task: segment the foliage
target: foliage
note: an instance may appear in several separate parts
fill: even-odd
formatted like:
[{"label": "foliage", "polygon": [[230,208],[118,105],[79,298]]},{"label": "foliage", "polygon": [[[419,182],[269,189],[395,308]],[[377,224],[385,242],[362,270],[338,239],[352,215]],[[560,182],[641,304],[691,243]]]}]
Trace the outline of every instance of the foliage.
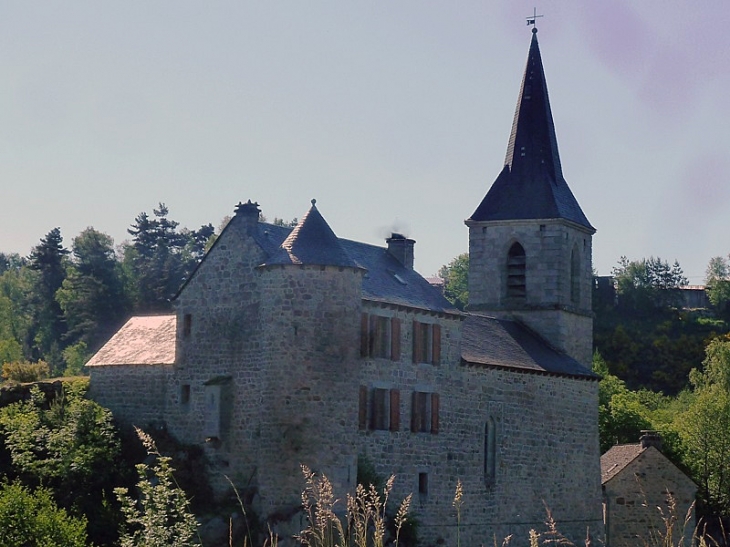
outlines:
[{"label": "foliage", "polygon": [[690,377],[696,395],[686,411],[678,416],[675,423],[685,450],[685,460],[700,488],[698,495],[704,509],[725,516],[730,515],[730,338],[713,340],[708,346],[702,370],[693,370]]},{"label": "foliage", "polygon": [[272,224],[276,226],[289,227],[296,227],[299,221],[296,217],[289,221],[286,221],[282,218],[274,217]]},{"label": "foliage", "polygon": [[678,262],[670,266],[668,262],[652,257],[635,261],[630,261],[624,256],[619,260],[619,264],[611,271],[614,278],[620,306],[640,315],[649,315],[658,310],[678,306],[681,302],[681,295],[677,289],[688,283]]},{"label": "foliage", "polygon": [[38,273],[30,269],[23,261],[17,268],[10,268],[0,275],[0,361],[5,362],[21,360],[23,357],[30,358],[34,334],[38,329],[33,320],[37,316],[34,304],[35,298],[33,293]]},{"label": "foliage", "polygon": [[442,266],[437,275],[445,281],[444,294],[449,301],[458,309],[463,310],[468,303],[468,297],[469,295],[468,284],[469,257],[468,253],[463,253],[454,258],[448,265]]},{"label": "foliage", "polygon": [[614,307],[597,310],[594,322],[594,346],[604,358],[612,374],[624,380],[629,388],[634,390],[645,388],[670,394],[677,394],[688,385],[688,377],[690,369],[703,361],[705,344],[719,333],[727,331],[727,324],[708,320],[702,312],[688,310],[666,309],[641,318],[626,308]]},{"label": "foliage", "polygon": [[49,491],[41,488],[33,492],[19,484],[4,484],[0,490],[0,545],[7,547],[83,547],[87,544],[86,519],[69,516],[66,511],[56,506]]},{"label": "foliage", "polygon": [[709,263],[706,272],[706,290],[708,298],[719,314],[726,318],[730,318],[730,270],[729,255],[728,259],[721,257],[713,257]]},{"label": "foliage", "polygon": [[120,537],[121,547],[185,547],[194,545],[198,525],[194,515],[189,510],[189,505],[184,492],[175,483],[170,458],[161,456],[148,435],[138,429],[138,434],[145,444],[151,455],[155,456],[155,462],[151,467],[145,464],[137,465],[139,480],[137,484],[138,501],[131,497],[127,488],[116,488],[115,493],[122,506],[122,510],[126,518],[126,523]]},{"label": "foliage", "polygon": [[48,377],[50,373],[50,369],[47,363],[43,361],[39,361],[35,363],[31,363],[26,361],[17,361],[2,364],[2,376],[4,380],[18,382],[34,382]]},{"label": "foliage", "polygon": [[64,341],[72,343],[82,342],[89,347],[96,348],[118,328],[127,310],[120,267],[116,262],[112,237],[88,227],[72,241],[73,261],[68,265],[66,277],[54,296],[63,311],[68,330]]},{"label": "foliage", "polygon": [[651,423],[649,419],[647,410],[642,403],[637,393],[629,390],[623,381],[609,373],[607,364],[597,351],[593,360],[593,371],[602,376],[599,386],[599,435],[602,454],[615,444],[620,444],[637,442],[643,429],[651,429]]},{"label": "foliage", "polygon": [[88,379],[64,382],[62,394],[49,402],[37,386],[31,387],[31,400],[16,403],[0,409],[0,428],[12,461],[12,468],[7,470],[31,488],[41,485],[53,491],[60,506],[85,515],[95,528],[88,531],[96,537],[109,535],[108,522],[113,516],[106,501],[110,497],[112,486],[118,480],[119,470],[118,458],[120,450],[118,437],[109,411],[83,397],[88,385]]},{"label": "foliage", "polygon": [[147,311],[167,311],[171,308],[169,303],[205,253],[208,240],[213,236],[214,228],[210,223],[195,231],[185,229],[178,230],[179,223],[168,218],[169,210],[162,202],[157,208],[153,210],[154,218],[143,212],[136,217],[134,223],[128,231],[133,237],[133,245],[127,245],[124,250],[125,271],[128,277],[128,289],[133,297],[136,310]]},{"label": "foliage", "polygon": [[66,276],[66,256],[70,252],[61,245],[63,240],[59,228],[53,228],[30,253],[30,268],[38,272],[33,290],[35,313],[34,318],[35,330],[33,342],[35,355],[43,355],[55,371],[60,372],[60,351],[59,346],[61,338],[65,333],[66,329],[62,310],[55,298],[56,293],[61,286]]},{"label": "foliage", "polygon": [[64,360],[66,364],[66,368],[64,371],[64,376],[78,376],[83,374],[83,368],[85,364],[90,357],[86,343],[81,341],[64,349],[63,354]]}]

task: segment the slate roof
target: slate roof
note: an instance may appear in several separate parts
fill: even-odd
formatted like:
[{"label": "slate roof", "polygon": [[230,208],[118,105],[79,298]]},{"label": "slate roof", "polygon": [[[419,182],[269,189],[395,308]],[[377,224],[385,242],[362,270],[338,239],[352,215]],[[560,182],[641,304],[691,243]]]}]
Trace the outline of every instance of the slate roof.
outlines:
[{"label": "slate roof", "polygon": [[341,243],[351,257],[367,270],[364,276],[362,288],[364,298],[371,300],[391,303],[438,312],[455,313],[460,313],[443,295],[440,290],[434,287],[416,271],[405,267],[385,248],[374,245],[342,239]]},{"label": "slate roof", "polygon": [[602,455],[600,460],[601,470],[601,476],[602,484],[604,484],[620,472],[640,455],[646,448],[642,448],[641,442],[640,443],[628,444],[616,445],[610,448],[607,452]]},{"label": "slate roof", "polygon": [[469,220],[484,221],[523,219],[565,219],[595,231],[584,214],[563,176],[544,72],[535,28],[534,30],[516,110],[503,169],[482,201]]},{"label": "slate roof", "polygon": [[479,314],[468,314],[463,324],[461,346],[462,359],[469,364],[482,365],[499,368],[518,369],[526,372],[561,375],[598,381],[598,376],[574,359],[550,347],[545,341],[518,322],[503,320]]},{"label": "slate roof", "polygon": [[176,315],[161,315],[159,316],[139,316],[130,318],[121,328],[92,358],[85,366],[89,367],[107,365],[173,365],[175,360]]},{"label": "slate roof", "polygon": [[[460,313],[442,294],[417,272],[402,265],[385,247],[344,239],[337,239],[337,246],[328,243],[317,254],[306,252],[299,254],[300,262],[287,261],[281,248],[285,242],[291,240],[297,230],[259,222],[257,233],[253,236],[263,250],[272,257],[264,262],[265,265],[276,264],[293,264],[297,263],[335,265],[343,261],[341,253],[344,252],[347,257],[346,267],[360,267],[365,269],[362,288],[364,299],[447,313]],[[331,258],[326,253],[329,249],[334,253]],[[307,234],[307,238],[312,237],[314,232]],[[310,263],[313,255],[316,261]]]},{"label": "slate roof", "polygon": [[291,264],[303,264],[348,267],[358,267],[357,263],[351,258],[342,246],[340,241],[316,208],[316,201],[312,199],[312,206],[297,225],[282,243],[279,250],[264,263],[264,265]]}]

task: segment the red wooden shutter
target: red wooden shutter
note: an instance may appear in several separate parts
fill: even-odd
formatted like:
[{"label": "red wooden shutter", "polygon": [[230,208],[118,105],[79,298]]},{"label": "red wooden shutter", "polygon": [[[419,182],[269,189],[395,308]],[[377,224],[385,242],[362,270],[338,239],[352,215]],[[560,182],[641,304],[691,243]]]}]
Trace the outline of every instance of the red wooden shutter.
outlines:
[{"label": "red wooden shutter", "polygon": [[400,319],[396,318],[391,318],[391,360],[395,361],[399,361],[401,357],[401,324]]},{"label": "red wooden shutter", "polygon": [[441,352],[441,326],[438,324],[433,324],[432,337],[432,364],[440,364]]},{"label": "red wooden shutter", "polygon": [[360,351],[361,357],[367,357],[369,354],[369,321],[368,314],[362,312],[361,317],[361,330]]},{"label": "red wooden shutter", "polygon": [[412,359],[414,363],[418,363],[422,361],[422,344],[423,334],[420,322],[413,320],[413,357]]},{"label": "red wooden shutter", "polygon": [[400,428],[400,395],[399,390],[395,389],[390,389],[390,431],[398,431]]},{"label": "red wooden shutter", "polygon": [[367,386],[361,385],[359,389],[359,405],[358,424],[358,428],[362,430],[366,429],[367,425],[367,407],[368,391]]},{"label": "red wooden shutter", "polygon": [[435,434],[439,432],[439,393],[431,393],[431,433]]}]

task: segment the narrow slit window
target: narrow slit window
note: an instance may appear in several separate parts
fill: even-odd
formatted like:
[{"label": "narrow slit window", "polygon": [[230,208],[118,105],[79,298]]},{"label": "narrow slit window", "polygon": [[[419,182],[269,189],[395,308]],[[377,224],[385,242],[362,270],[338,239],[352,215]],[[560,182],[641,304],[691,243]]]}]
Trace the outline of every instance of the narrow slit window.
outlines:
[{"label": "narrow slit window", "polygon": [[509,250],[507,260],[507,297],[526,298],[526,257],[524,249],[519,243],[514,243]]},{"label": "narrow slit window", "polygon": [[571,303],[578,304],[580,300],[580,256],[577,247],[572,250],[571,255],[570,296]]},{"label": "narrow slit window", "polygon": [[496,429],[494,419],[490,417],[486,420],[484,435],[484,478],[487,485],[493,484],[496,476]]}]

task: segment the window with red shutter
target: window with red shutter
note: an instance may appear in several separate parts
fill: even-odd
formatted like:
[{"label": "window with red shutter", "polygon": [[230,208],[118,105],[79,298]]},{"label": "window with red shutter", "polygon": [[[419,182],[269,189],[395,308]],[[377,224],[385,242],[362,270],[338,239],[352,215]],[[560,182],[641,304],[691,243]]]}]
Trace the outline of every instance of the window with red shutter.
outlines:
[{"label": "window with red shutter", "polygon": [[401,324],[398,318],[363,313],[361,317],[361,332],[360,353],[362,357],[369,357],[382,358],[394,360],[400,360],[401,350]]},{"label": "window with red shutter", "polygon": [[433,323],[425,323],[413,320],[413,363],[420,363],[439,364],[441,359],[441,325]]},{"label": "window with red shutter", "polygon": [[412,396],[411,427],[412,432],[438,433],[439,429],[439,396],[437,393],[414,391]]}]

